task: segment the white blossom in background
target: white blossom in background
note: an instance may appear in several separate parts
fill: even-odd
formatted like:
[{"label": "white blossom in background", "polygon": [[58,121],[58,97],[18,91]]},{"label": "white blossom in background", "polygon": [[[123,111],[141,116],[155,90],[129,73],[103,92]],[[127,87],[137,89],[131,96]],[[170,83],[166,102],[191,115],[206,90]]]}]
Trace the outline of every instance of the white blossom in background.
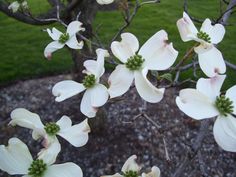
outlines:
[{"label": "white blossom in background", "polygon": [[236,85],[232,87],[226,91],[225,95],[221,94],[220,93],[221,88],[226,76],[224,75],[219,75],[209,79],[200,78],[197,83],[196,89],[192,89],[190,88],[181,90],[178,97],[177,96],[176,101],[178,108],[190,117],[195,119],[200,120],[217,116],[217,118],[214,124],[213,131],[215,139],[219,146],[223,149],[227,151],[236,152],[236,118],[232,116],[236,114]]},{"label": "white blossom in background", "polygon": [[217,75],[218,74],[224,74],[226,71],[226,65],[224,61],[223,57],[221,53],[214,45],[215,45],[222,41],[223,38],[225,33],[225,29],[223,25],[219,24],[212,25],[211,21],[207,18],[203,23],[201,28],[199,32],[197,29],[190,18],[187,13],[183,12],[183,18],[179,19],[177,22],[177,26],[180,33],[181,39],[185,42],[193,40],[200,43],[197,47],[193,48],[198,55],[199,63],[200,67],[205,74],[209,77],[213,77]]},{"label": "white blossom in background", "polygon": [[14,126],[15,125],[16,125],[27,128],[33,130],[32,135],[33,139],[37,140],[40,138],[44,138],[44,140],[43,144],[45,148],[40,151],[38,155],[40,156],[38,157],[43,157],[47,158],[50,162],[54,163],[58,154],[61,150],[61,146],[56,136],[57,134],[66,140],[71,144],[76,147],[80,147],[86,144],[88,140],[88,133],[90,132],[90,128],[87,122],[87,119],[80,123],[72,126],[72,122],[70,118],[66,116],[64,116],[58,121],[54,123],[55,122],[47,123],[45,126],[41,121],[39,115],[38,115],[27,110],[23,108],[17,108],[11,112],[11,119],[12,119],[9,124]]},{"label": "white blossom in background", "polygon": [[23,143],[20,139],[16,138],[11,138],[8,142],[8,146],[2,145],[0,145],[0,168],[1,170],[6,172],[11,175],[25,175],[22,177],[57,177],[61,176],[66,177],[82,177],[83,175],[81,168],[77,165],[71,162],[60,164],[47,163],[47,159],[41,158],[34,160],[33,159],[26,144]]},{"label": "white blossom in background", "polygon": [[113,0],[97,0],[97,3],[102,5],[109,4],[113,3],[115,1]]},{"label": "white blossom in background", "polygon": [[85,92],[82,99],[80,107],[81,112],[88,117],[91,118],[96,116],[97,108],[103,106],[107,101],[109,97],[109,95],[107,89],[104,85],[100,84],[100,77],[104,74],[105,70],[104,65],[104,58],[109,56],[109,54],[107,50],[99,49],[96,50],[97,56],[97,61],[93,60],[88,60],[84,62],[84,67],[87,69],[83,72],[87,74],[86,75],[83,81],[83,83],[80,83],[70,80],[61,81],[54,86],[52,90],[53,95],[57,97],[56,98],[55,101],[60,102],[71,97],[84,91],[86,91]]},{"label": "white blossom in background", "polygon": [[112,98],[120,96],[127,92],[134,80],[135,85],[138,92],[141,97],[146,101],[151,103],[155,103],[159,102],[163,97],[165,88],[157,89],[147,78],[147,74],[149,70],[155,70],[160,71],[168,69],[175,61],[177,57],[178,53],[173,47],[172,43],[169,43],[167,34],[163,29],[154,35],[139,49],[139,41],[133,34],[129,33],[125,33],[121,34],[121,42],[116,41],[112,42],[111,47],[112,52],[121,62],[111,74],[108,81],[110,86],[108,90],[111,97]]},{"label": "white blossom in background", "polygon": [[82,49],[84,44],[82,40],[79,44],[76,37],[76,33],[80,31],[84,31],[85,30],[82,26],[82,23],[78,21],[72,21],[68,26],[66,32],[67,33],[63,33],[56,29],[57,28],[52,28],[52,30],[48,29],[47,30],[47,31],[49,35],[54,41],[48,44],[45,49],[44,52],[44,56],[49,59],[50,59],[53,52],[64,47],[66,44],[69,48],[74,49]]},{"label": "white blossom in background", "polygon": [[[137,177],[141,176],[139,175],[141,168],[136,162],[137,156],[135,155],[133,155],[127,159],[123,166],[121,170],[122,174],[122,175],[119,173],[117,173],[113,175],[109,175],[101,176],[102,177]],[[154,166],[153,166],[150,173],[145,174],[147,173],[142,173],[142,177],[160,177],[160,171],[158,167]]]},{"label": "white blossom in background", "polygon": [[23,9],[27,9],[28,7],[27,1],[25,0],[17,0],[19,1],[15,1],[11,3],[8,7],[8,9],[12,10],[13,13],[17,12],[21,6]]}]

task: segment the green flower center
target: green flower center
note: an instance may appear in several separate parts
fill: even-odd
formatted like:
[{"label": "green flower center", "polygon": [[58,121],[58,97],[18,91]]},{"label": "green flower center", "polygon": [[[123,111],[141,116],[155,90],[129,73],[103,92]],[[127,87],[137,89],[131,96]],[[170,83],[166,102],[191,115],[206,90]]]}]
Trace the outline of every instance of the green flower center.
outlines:
[{"label": "green flower center", "polygon": [[96,79],[94,74],[89,74],[91,75],[86,75],[82,82],[83,82],[84,87],[89,88],[93,87],[95,85]]},{"label": "green flower center", "polygon": [[53,136],[57,134],[60,130],[60,126],[53,122],[50,122],[49,124],[48,122],[44,128],[47,134]]},{"label": "green flower center", "polygon": [[59,42],[63,44],[67,42],[69,38],[69,34],[68,33],[65,33],[61,34],[61,35],[59,39]]},{"label": "green flower center", "polygon": [[126,177],[138,177],[138,173],[135,171],[128,171],[126,172],[125,172],[123,176]]},{"label": "green flower center", "polygon": [[127,68],[133,71],[136,70],[140,69],[145,60],[143,59],[141,55],[133,55],[135,56],[131,56],[127,61],[125,64]]},{"label": "green flower center", "polygon": [[197,34],[197,36],[198,38],[203,40],[209,43],[211,43],[211,39],[209,35],[205,32],[201,31],[200,30]]},{"label": "green flower center", "polygon": [[221,114],[221,115],[226,116],[229,114],[232,114],[233,112],[234,107],[233,105],[233,101],[232,101],[228,98],[224,96],[226,95],[220,95],[222,96],[218,96],[216,99],[215,105]]},{"label": "green flower center", "polygon": [[42,177],[47,168],[47,164],[46,163],[45,164],[43,160],[39,159],[38,159],[34,161],[33,161],[28,170],[28,175],[32,176],[33,177]]}]

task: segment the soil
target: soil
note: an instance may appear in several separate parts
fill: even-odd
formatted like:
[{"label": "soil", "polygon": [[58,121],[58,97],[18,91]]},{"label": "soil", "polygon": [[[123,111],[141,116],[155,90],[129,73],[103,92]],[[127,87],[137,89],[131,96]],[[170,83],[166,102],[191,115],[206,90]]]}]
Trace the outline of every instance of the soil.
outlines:
[{"label": "soil", "polygon": [[[166,146],[171,160],[167,160],[164,145],[162,140],[158,134],[157,128],[149,121],[143,117],[135,118],[143,109],[143,102],[134,87],[120,99],[115,101],[110,102],[103,107],[107,113],[107,117],[106,121],[99,121],[99,118],[90,119],[90,123],[100,122],[100,129],[92,127],[88,143],[84,146],[80,148],[75,148],[59,137],[63,149],[59,155],[56,163],[62,163],[71,161],[79,165],[82,169],[84,173],[84,177],[98,177],[102,175],[114,174],[121,171],[121,167],[128,157],[134,154],[138,155],[138,162],[143,166],[142,170],[148,172],[153,165],[160,167],[162,177],[170,177],[183,159],[189,149],[189,145],[193,144],[198,133],[200,122],[191,119],[179,111],[175,104],[175,98],[178,93],[178,89],[168,89],[165,94],[165,98],[159,104],[147,104],[145,112],[152,120],[167,131],[164,131]],[[55,102],[51,92],[53,85],[59,81],[70,78],[69,74],[50,77],[18,82],[14,84],[0,88],[0,144],[7,144],[8,139],[12,137],[18,137],[28,145],[32,154],[36,155],[40,148],[42,148],[41,143],[32,140],[30,130],[18,127],[14,127],[8,126],[10,113],[15,108],[22,107],[27,109],[40,115],[44,123],[57,120],[64,114],[72,118],[74,124],[80,122],[85,118],[79,113],[80,97],[75,96],[63,102],[59,103]],[[183,177],[198,177],[202,176],[217,177],[236,177],[236,154],[223,151],[215,142],[212,132],[213,118],[200,152],[193,162],[188,165],[184,172]],[[0,176],[4,177],[9,175],[0,171]]]}]

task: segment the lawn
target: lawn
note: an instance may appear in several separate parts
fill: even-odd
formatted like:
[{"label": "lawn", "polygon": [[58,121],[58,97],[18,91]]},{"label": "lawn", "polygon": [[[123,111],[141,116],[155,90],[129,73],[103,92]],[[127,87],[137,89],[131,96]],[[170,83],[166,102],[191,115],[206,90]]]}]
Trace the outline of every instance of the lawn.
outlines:
[{"label": "lawn", "polygon": [[[43,52],[44,48],[51,40],[43,29],[47,28],[48,26],[35,27],[18,22],[0,13],[0,39],[1,43],[0,48],[0,54],[1,58],[0,67],[0,84],[6,83],[21,79],[26,79],[34,77],[38,77],[66,72],[70,71],[73,65],[70,57],[70,53],[65,49],[55,52],[51,61],[44,59]],[[182,17],[183,7],[183,0],[163,0],[160,4],[152,5],[148,5],[142,8],[138,13],[131,26],[126,30],[135,34],[139,39],[141,44],[152,35],[159,30],[164,29],[168,32],[170,41],[173,41],[175,47],[180,53],[179,59],[184,55],[185,51],[190,48],[192,43],[183,43],[180,38],[176,25],[177,20]],[[111,39],[122,24],[122,18],[120,12],[115,11],[113,12],[99,12],[94,23],[94,26],[100,25],[98,33],[101,39],[104,43],[108,44]],[[209,18],[214,19],[219,16],[220,9],[218,0],[213,0],[209,1],[203,0],[189,1],[189,12],[195,17],[202,19]],[[231,25],[226,28],[227,32],[223,42],[220,43],[219,48],[222,52],[225,58],[231,62],[236,63],[236,26]],[[30,0],[30,6],[35,13],[41,12],[48,8],[45,0],[41,0],[39,4],[36,0]],[[234,72],[228,69],[229,76],[227,82],[231,85],[236,83],[235,70]],[[236,25],[236,14],[233,14],[229,22]],[[192,73],[185,73],[185,76],[190,74]]]}]

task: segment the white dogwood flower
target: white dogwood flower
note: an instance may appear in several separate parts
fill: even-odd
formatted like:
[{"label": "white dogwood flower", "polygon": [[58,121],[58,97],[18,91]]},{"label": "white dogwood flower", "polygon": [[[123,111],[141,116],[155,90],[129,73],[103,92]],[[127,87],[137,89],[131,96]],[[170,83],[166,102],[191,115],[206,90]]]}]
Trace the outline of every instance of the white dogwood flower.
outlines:
[{"label": "white dogwood flower", "polygon": [[2,145],[0,145],[0,169],[6,172],[11,175],[25,175],[22,177],[56,177],[60,176],[67,177],[82,177],[83,175],[81,168],[77,165],[73,163],[70,162],[62,164],[57,164],[47,163],[44,158],[39,158],[35,160],[34,161],[32,157],[26,144],[23,143],[20,139],[16,138],[11,138],[8,142],[8,146]]},{"label": "white dogwood flower", "polygon": [[179,19],[177,22],[177,26],[180,33],[181,39],[185,42],[193,40],[199,42],[199,46],[195,47],[194,49],[195,51],[198,55],[199,60],[199,64],[203,72],[209,77],[213,77],[217,75],[218,74],[224,74],[226,71],[226,65],[224,61],[223,57],[221,53],[214,45],[217,44],[222,41],[223,38],[225,33],[225,29],[223,25],[219,24],[212,25],[210,19],[206,19],[203,23],[201,28],[199,32],[197,29],[190,18],[187,13],[183,12],[183,18]]},{"label": "white dogwood flower", "polygon": [[115,41],[111,43],[111,49],[115,57],[117,57],[121,62],[111,74],[109,78],[109,84],[110,86],[108,90],[111,97],[112,98],[120,96],[128,91],[134,80],[136,88],[139,94],[142,98],[148,102],[155,103],[159,102],[163,97],[164,92],[164,88],[159,89],[152,85],[152,84],[146,77],[149,70],[159,70],[157,71],[165,70],[171,66],[175,61],[177,57],[178,53],[173,47],[172,43],[168,43],[168,38],[167,34],[163,29],[154,35],[139,49],[139,42],[137,38],[133,34],[129,33],[125,33],[121,34],[121,42]]},{"label": "white dogwood flower", "polygon": [[[136,162],[137,156],[135,155],[133,155],[127,159],[123,166],[121,170],[122,171],[122,175],[119,173],[117,173],[113,175],[109,175],[101,176],[102,177],[137,177],[141,176],[139,175],[141,168]],[[142,173],[142,177],[159,177],[160,175],[160,171],[158,167],[154,166],[153,165],[151,172],[146,174],[147,173]]]},{"label": "white dogwood flower", "polygon": [[114,0],[97,0],[97,4],[98,3],[102,5],[106,4],[110,4],[114,2]]},{"label": "white dogwood flower", "polygon": [[214,124],[213,131],[215,139],[221,148],[227,151],[236,152],[236,119],[232,115],[232,114],[236,115],[236,85],[227,90],[225,95],[220,94],[220,90],[225,79],[226,75],[219,75],[209,79],[200,78],[197,83],[196,89],[189,89],[191,88],[181,90],[178,97],[176,98],[176,102],[179,109],[189,116],[197,120],[209,118],[217,116],[217,118]]},{"label": "white dogwood flower", "polygon": [[47,58],[51,58],[52,53],[57,50],[63,48],[66,44],[69,48],[76,49],[82,49],[84,44],[82,40],[79,44],[76,37],[76,33],[80,31],[84,31],[85,30],[82,26],[82,23],[78,21],[72,21],[68,26],[66,32],[67,33],[63,33],[56,29],[57,28],[52,28],[52,30],[48,29],[47,30],[47,31],[49,35],[54,41],[48,44],[45,49],[44,52],[44,56]]},{"label": "white dogwood flower", "polygon": [[93,60],[88,60],[84,62],[84,67],[87,69],[84,71],[86,75],[83,81],[83,83],[80,83],[70,80],[61,81],[54,86],[52,90],[53,95],[57,97],[56,98],[55,101],[60,102],[84,91],[86,91],[85,92],[82,99],[80,107],[81,112],[88,117],[91,118],[96,116],[97,108],[102,106],[107,102],[109,95],[107,89],[104,85],[100,84],[100,78],[104,73],[105,72],[104,65],[104,58],[109,56],[109,54],[107,50],[99,49],[96,50],[97,56],[97,61]]},{"label": "white dogwood flower", "polygon": [[71,144],[76,147],[80,147],[86,144],[88,140],[88,133],[90,132],[90,128],[87,122],[87,119],[80,123],[72,126],[72,122],[70,118],[66,116],[63,116],[59,121],[55,122],[56,123],[52,122],[45,124],[44,126],[40,119],[39,115],[38,115],[27,110],[23,108],[17,108],[11,112],[11,119],[12,119],[9,124],[14,126],[15,125],[16,125],[27,128],[33,130],[32,135],[33,139],[37,140],[38,139],[42,137],[44,138],[44,142],[43,144],[45,148],[43,149],[39,152],[39,156],[41,157],[46,156],[44,157],[49,159],[47,160],[53,162],[55,161],[57,156],[61,149],[60,143],[59,143],[57,138],[56,135],[60,136],[66,140]]},{"label": "white dogwood flower", "polygon": [[12,2],[8,7],[8,9],[11,9],[13,13],[17,12],[21,6],[23,9],[27,9],[28,7],[27,1],[25,0],[19,0]]}]

